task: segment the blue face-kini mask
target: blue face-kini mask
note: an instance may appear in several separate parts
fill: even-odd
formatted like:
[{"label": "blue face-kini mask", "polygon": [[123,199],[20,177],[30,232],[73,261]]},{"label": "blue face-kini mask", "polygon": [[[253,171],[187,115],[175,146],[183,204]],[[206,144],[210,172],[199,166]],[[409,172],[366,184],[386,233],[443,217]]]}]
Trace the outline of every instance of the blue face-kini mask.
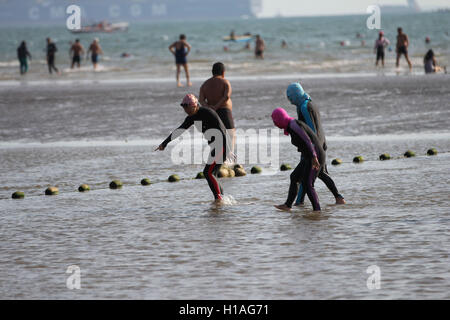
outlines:
[{"label": "blue face-kini mask", "polygon": [[299,119],[301,114],[309,127],[315,132],[315,129],[310,115],[307,109],[307,103],[312,100],[308,94],[307,94],[299,83],[293,83],[288,86],[287,91],[287,98],[292,104],[296,105]]}]

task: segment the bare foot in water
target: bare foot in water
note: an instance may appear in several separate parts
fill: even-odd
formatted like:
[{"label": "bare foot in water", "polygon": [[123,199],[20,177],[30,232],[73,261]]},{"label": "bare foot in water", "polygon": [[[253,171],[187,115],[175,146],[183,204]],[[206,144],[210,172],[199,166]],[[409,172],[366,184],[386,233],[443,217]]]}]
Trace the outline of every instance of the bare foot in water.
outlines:
[{"label": "bare foot in water", "polygon": [[281,205],[275,205],[274,207],[280,210],[285,211],[289,211],[292,209],[284,204]]},{"label": "bare foot in water", "polygon": [[192,83],[190,82],[189,81],[187,85],[190,87],[192,86]]},{"label": "bare foot in water", "polygon": [[346,204],[346,203],[343,197],[340,197],[336,198],[336,204]]},{"label": "bare foot in water", "polygon": [[183,87],[183,86],[179,81],[177,84],[177,87]]},{"label": "bare foot in water", "polygon": [[214,204],[219,205],[225,204],[224,203],[222,198],[218,199],[215,199]]}]

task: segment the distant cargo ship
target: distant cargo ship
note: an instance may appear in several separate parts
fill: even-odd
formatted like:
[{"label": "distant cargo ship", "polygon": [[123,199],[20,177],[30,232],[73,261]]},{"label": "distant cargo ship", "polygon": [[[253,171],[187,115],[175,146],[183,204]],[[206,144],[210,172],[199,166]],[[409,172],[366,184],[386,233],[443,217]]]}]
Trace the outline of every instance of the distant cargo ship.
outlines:
[{"label": "distant cargo ship", "polygon": [[247,18],[256,17],[262,10],[262,0],[146,0],[0,0],[0,23],[5,24],[55,23],[63,23],[67,17],[66,8],[73,3],[81,8],[82,23],[92,24],[98,20],[140,22],[176,19],[180,20],[230,18]]},{"label": "distant cargo ship", "polygon": [[409,0],[407,1],[408,5],[400,6],[387,5],[379,7],[382,14],[406,14],[417,13],[421,12],[421,10],[416,0]]}]

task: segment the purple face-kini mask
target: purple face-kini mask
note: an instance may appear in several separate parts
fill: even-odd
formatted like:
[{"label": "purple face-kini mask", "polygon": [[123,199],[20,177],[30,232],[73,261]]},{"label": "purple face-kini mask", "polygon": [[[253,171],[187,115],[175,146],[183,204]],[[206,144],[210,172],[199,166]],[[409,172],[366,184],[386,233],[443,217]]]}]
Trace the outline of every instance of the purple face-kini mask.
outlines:
[{"label": "purple face-kini mask", "polygon": [[289,123],[293,118],[289,116],[287,112],[282,108],[281,107],[275,109],[272,114],[272,118],[275,125],[281,129],[284,129],[284,133],[285,135],[289,135],[289,134],[287,130]]}]

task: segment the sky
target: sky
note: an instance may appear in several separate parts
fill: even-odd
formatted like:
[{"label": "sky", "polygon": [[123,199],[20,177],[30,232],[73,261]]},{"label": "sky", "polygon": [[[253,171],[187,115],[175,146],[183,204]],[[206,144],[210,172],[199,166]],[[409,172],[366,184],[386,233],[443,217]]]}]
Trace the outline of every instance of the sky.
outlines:
[{"label": "sky", "polygon": [[[329,15],[352,14],[366,14],[366,10],[369,5],[407,5],[407,0],[263,0],[263,10],[260,15],[262,17],[268,17],[276,15],[289,16]],[[450,8],[450,0],[417,0],[417,2],[423,10],[430,10],[438,8]]]}]

